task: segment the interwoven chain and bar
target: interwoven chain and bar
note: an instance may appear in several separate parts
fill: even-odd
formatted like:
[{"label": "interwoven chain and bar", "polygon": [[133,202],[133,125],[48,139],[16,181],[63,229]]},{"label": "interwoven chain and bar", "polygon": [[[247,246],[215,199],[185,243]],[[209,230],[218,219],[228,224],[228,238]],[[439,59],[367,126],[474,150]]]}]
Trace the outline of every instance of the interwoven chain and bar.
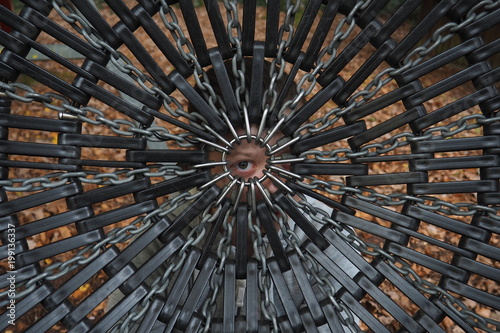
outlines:
[{"label": "interwoven chain and bar", "polygon": [[[70,331],[205,332],[390,332],[500,331],[500,218],[499,214],[500,138],[498,53],[500,42],[491,32],[500,27],[500,1],[439,0],[277,1],[226,1],[106,0],[96,4],[88,0],[25,0],[18,14],[0,6],[0,20],[13,29],[0,32],[0,235],[2,259],[0,281],[0,330],[18,332]],[[233,176],[225,157],[244,140],[260,145],[269,157],[263,178],[244,179]],[[63,44],[82,55],[81,59],[67,59],[48,48],[47,43]],[[38,61],[28,57],[33,49],[51,60]],[[266,187],[270,181],[279,189],[274,194]],[[137,260],[155,244],[147,260]],[[213,67],[217,82],[206,72]],[[106,304],[119,293],[117,304]],[[270,82],[265,88],[253,82]],[[213,151],[223,157],[213,161]]]}]

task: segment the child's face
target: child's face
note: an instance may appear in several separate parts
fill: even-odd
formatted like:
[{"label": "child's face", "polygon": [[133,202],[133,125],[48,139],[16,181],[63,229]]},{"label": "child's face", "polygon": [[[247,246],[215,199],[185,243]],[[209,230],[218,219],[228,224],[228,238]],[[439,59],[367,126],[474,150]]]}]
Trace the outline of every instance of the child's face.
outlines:
[{"label": "child's face", "polygon": [[[234,178],[240,178],[247,181],[256,177],[260,179],[264,176],[264,172],[267,168],[269,156],[266,154],[267,148],[260,147],[259,143],[253,139],[249,141],[245,139],[241,139],[239,144],[234,142],[233,148],[229,154],[225,154],[225,159],[227,163],[227,169]],[[267,176],[261,183],[263,187],[267,189],[271,194],[277,191],[277,187]],[[216,151],[209,154],[209,159],[213,161],[222,161],[222,154]],[[268,145],[272,147],[276,142],[280,135],[276,135],[269,140]],[[256,135],[258,129],[256,125],[251,125],[251,134]],[[243,129],[236,129],[237,134],[242,136],[247,133]],[[260,192],[256,190],[256,195],[258,200],[262,199]],[[213,173],[218,173],[222,172],[221,168],[216,168]],[[225,185],[229,181],[225,180],[221,185]],[[282,165],[281,168],[288,168]],[[242,201],[246,200],[243,196]]]},{"label": "child's face", "polygon": [[253,141],[249,142],[243,139],[239,144],[235,145],[235,149],[231,153],[227,155],[226,159],[228,162],[228,168],[232,173],[233,177],[240,178],[247,180],[255,177],[260,178],[264,175],[263,171],[266,167],[267,156],[265,154],[265,149],[261,148],[257,143]]}]

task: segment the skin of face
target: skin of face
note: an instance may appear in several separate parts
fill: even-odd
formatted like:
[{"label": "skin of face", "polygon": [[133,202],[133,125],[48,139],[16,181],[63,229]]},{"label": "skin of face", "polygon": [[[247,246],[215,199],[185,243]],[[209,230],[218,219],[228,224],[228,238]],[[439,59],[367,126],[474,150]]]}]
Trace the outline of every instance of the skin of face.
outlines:
[{"label": "skin of face", "polygon": [[[266,169],[269,157],[266,153],[266,148],[261,148],[259,144],[254,140],[247,141],[246,139],[241,139],[239,144],[235,143],[233,148],[230,153],[226,155],[227,168],[235,178],[241,178],[246,181],[255,177],[261,179],[264,175],[263,171]],[[267,177],[262,183],[262,186],[268,190],[271,195],[278,190],[275,184]],[[209,153],[209,159],[213,161],[222,161],[222,154],[216,150]],[[268,144],[272,147],[281,136],[276,134],[269,140]],[[256,135],[258,130],[257,125],[251,125],[251,134]],[[235,132],[239,135],[246,135],[244,128],[237,128]],[[216,167],[211,171],[215,174],[223,172],[222,167]],[[256,191],[256,200],[263,200],[260,191]],[[220,181],[219,185],[222,186],[228,183],[227,177]],[[247,195],[245,190],[240,201],[245,202]],[[284,164],[279,167],[289,170],[289,165]]]}]

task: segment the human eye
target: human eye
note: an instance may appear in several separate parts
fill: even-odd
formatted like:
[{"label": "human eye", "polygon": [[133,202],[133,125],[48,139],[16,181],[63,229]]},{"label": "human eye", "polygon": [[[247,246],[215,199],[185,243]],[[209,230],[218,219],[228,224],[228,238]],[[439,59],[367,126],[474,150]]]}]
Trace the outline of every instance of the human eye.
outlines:
[{"label": "human eye", "polygon": [[249,172],[253,169],[254,165],[255,164],[251,161],[246,160],[242,160],[231,164],[230,167],[233,171],[241,173],[245,173]]}]

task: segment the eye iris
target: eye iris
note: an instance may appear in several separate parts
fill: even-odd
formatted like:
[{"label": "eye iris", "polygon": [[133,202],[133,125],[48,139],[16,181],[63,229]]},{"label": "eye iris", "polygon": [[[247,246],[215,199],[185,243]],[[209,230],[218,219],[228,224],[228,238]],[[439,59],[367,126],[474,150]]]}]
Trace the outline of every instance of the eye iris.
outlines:
[{"label": "eye iris", "polygon": [[247,169],[249,165],[249,162],[247,161],[239,161],[237,165],[239,169]]}]

